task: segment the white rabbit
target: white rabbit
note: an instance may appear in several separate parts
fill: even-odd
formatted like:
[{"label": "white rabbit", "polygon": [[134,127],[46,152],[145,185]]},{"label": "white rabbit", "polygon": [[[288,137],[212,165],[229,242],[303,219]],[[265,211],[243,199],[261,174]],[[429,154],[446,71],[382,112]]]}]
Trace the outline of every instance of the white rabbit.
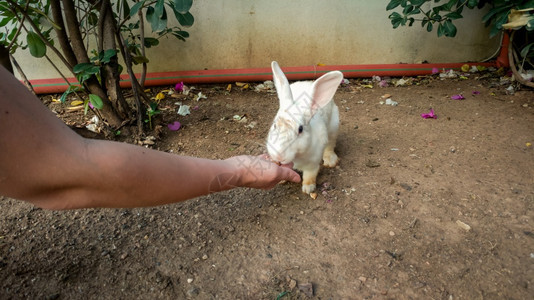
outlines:
[{"label": "white rabbit", "polygon": [[303,172],[302,185],[302,191],[309,194],[316,189],[316,179],[322,159],[326,167],[335,167],[339,160],[334,150],[339,128],[339,112],[338,108],[332,99],[344,75],[338,71],[333,71],[326,74],[314,81],[299,81],[290,85],[286,77],[275,60],[271,65],[273,73],[273,79],[280,103],[280,107],[270,129],[267,140],[267,150],[272,160],[284,164],[294,162],[294,168]]}]

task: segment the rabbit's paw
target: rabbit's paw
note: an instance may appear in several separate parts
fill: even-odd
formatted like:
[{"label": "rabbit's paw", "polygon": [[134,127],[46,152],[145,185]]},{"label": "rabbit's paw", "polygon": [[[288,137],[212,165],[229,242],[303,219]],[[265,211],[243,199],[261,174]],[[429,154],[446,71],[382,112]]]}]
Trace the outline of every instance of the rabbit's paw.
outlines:
[{"label": "rabbit's paw", "polygon": [[333,151],[325,151],[324,155],[323,156],[323,165],[326,167],[330,167],[330,168],[334,167],[338,164],[339,160],[339,159],[335,152]]},{"label": "rabbit's paw", "polygon": [[302,187],[302,192],[308,194],[312,193],[316,188],[316,184],[314,183],[312,184],[303,184]]}]

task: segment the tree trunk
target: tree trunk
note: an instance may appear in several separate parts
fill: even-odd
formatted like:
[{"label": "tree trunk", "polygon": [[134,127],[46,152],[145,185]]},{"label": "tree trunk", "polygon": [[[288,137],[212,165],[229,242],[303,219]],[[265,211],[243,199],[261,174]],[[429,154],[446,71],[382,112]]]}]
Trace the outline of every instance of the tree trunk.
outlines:
[{"label": "tree trunk", "polygon": [[[76,11],[73,0],[62,0],[65,16],[65,20],[68,30],[71,45],[75,56],[78,63],[88,63],[90,62],[80,30],[80,26],[77,17]],[[84,82],[89,93],[99,96],[103,101],[103,107],[101,110],[102,115],[113,129],[122,126],[122,120],[113,108],[106,93],[102,88],[96,77],[93,76]]]},{"label": "tree trunk", "polygon": [[[104,83],[106,91],[114,108],[124,120],[125,119],[130,118],[130,109],[121,91],[118,58],[119,57],[115,56],[111,58],[110,62],[104,65],[102,69],[102,82]],[[116,23],[109,0],[105,0],[101,3],[98,27],[98,38],[100,39],[99,48],[99,52],[109,49],[117,49],[115,38]]]}]

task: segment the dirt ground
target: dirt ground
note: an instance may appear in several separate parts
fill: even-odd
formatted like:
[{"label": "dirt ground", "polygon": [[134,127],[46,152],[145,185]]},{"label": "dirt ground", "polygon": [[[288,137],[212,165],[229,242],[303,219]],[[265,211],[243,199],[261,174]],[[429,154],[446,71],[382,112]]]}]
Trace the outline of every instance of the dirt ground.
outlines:
[{"label": "dirt ground", "polygon": [[[412,78],[406,85],[382,87],[367,80],[354,80],[340,87],[335,97],[340,110],[341,126],[337,149],[341,162],[337,168],[320,170],[318,199],[302,195],[299,184],[282,184],[271,190],[237,189],[162,207],[139,209],[92,209],[56,212],[39,209],[5,197],[0,204],[0,299],[308,299],[532,299],[534,292],[534,145],[534,91],[522,87],[511,94],[505,90],[511,85],[498,76],[474,74],[467,79]],[[240,154],[259,154],[265,151],[264,142],[278,103],[274,93],[240,89],[234,85],[231,92],[226,91],[226,84],[196,87],[208,97],[197,102],[190,97],[182,102],[192,106],[191,114],[184,117],[176,115],[176,99],[168,96],[159,105],[165,111],[154,120],[163,126],[153,148],[178,154],[220,159]],[[82,119],[82,111],[68,112],[65,104],[51,104],[51,108],[65,118]],[[179,131],[170,131],[165,125],[179,120],[183,126]],[[390,94],[397,106],[382,104],[384,94]],[[432,107],[438,119],[423,119],[420,114],[429,112]],[[451,100],[460,93],[467,99]]]}]

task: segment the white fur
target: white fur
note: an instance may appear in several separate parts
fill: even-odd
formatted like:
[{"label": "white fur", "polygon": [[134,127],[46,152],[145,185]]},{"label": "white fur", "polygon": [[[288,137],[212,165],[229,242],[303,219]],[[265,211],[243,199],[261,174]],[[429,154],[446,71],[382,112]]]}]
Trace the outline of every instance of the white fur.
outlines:
[{"label": "white fur", "polygon": [[[325,166],[334,167],[338,162],[338,158],[334,151],[339,127],[339,113],[338,108],[332,99],[343,78],[342,72],[336,71],[330,72],[313,81],[306,81],[296,82],[290,85],[286,77],[276,62],[272,61],[273,79],[280,103],[280,107],[271,127],[267,140],[267,150],[272,159],[283,164],[294,162],[294,168],[303,171],[303,192],[310,193],[314,191],[316,186],[316,179],[322,159]],[[298,130],[302,124],[304,130],[299,135]]]}]

